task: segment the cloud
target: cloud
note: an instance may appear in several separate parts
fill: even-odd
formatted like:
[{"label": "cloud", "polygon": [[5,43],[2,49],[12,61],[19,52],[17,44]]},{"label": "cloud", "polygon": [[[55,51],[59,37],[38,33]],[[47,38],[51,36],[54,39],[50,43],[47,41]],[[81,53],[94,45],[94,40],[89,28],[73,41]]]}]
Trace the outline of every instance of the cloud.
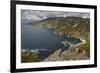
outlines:
[{"label": "cloud", "polygon": [[73,12],[64,12],[50,11],[41,11],[37,10],[39,11],[35,10],[21,10],[21,17],[22,21],[28,20],[31,21],[39,21],[47,18],[54,17],[65,17],[69,16],[78,17],[82,17],[89,18],[90,16],[90,14],[89,13],[85,13]]}]

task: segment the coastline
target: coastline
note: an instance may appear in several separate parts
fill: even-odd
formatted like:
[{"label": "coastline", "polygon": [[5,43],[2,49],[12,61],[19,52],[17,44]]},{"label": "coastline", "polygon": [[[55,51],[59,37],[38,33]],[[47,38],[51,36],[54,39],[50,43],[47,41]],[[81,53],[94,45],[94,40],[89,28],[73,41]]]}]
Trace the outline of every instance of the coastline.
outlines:
[{"label": "coastline", "polygon": [[78,47],[76,46],[82,45],[88,42],[85,41],[87,40],[81,39],[80,38],[81,42],[79,43],[74,45],[74,47]]}]

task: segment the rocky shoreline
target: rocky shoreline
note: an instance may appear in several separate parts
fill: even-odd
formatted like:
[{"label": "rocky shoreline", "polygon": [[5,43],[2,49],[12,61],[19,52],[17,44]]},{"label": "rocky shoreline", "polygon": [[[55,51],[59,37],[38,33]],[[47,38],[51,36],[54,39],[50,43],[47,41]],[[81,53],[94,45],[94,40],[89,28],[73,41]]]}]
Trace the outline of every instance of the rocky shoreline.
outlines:
[{"label": "rocky shoreline", "polygon": [[[90,58],[87,56],[87,52],[83,49],[79,48],[75,48],[78,46],[86,43],[86,41],[82,39],[79,39],[82,41],[79,43],[71,46],[70,49],[63,51],[61,55],[59,57],[60,51],[61,53],[61,48],[57,50],[52,54],[48,56],[48,57],[43,60],[42,61],[42,62],[55,61],[61,61],[74,60],[86,60]],[[21,50],[22,56],[23,57],[24,56],[25,57],[30,56],[31,53],[31,56],[34,56],[30,58],[34,58],[36,60],[31,62],[33,62],[37,61],[37,62],[41,61],[37,58],[40,58],[38,56],[39,52],[36,50],[29,50],[23,49]]]},{"label": "rocky shoreline", "polygon": [[83,49],[79,48],[74,48],[78,46],[86,43],[86,41],[81,39],[82,42],[78,44],[74,45],[71,46],[69,50],[62,51],[64,52],[60,55],[62,56],[59,56],[59,54],[61,51],[61,49],[59,49],[45,59],[44,58],[43,62],[54,61],[61,61],[74,60],[88,60],[90,58],[87,56],[87,52]]}]

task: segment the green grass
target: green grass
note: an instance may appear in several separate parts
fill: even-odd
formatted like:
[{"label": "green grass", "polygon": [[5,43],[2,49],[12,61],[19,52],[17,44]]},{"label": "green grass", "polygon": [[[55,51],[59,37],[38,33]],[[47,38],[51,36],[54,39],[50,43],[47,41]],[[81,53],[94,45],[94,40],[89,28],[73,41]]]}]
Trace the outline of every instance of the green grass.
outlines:
[{"label": "green grass", "polygon": [[76,47],[81,48],[85,50],[88,54],[89,57],[90,55],[90,42],[88,42],[79,46]]},{"label": "green grass", "polygon": [[21,62],[24,63],[34,62],[38,62],[39,60],[38,56],[36,55],[38,54],[31,54],[30,52],[30,54],[26,56],[24,55],[21,56]]}]

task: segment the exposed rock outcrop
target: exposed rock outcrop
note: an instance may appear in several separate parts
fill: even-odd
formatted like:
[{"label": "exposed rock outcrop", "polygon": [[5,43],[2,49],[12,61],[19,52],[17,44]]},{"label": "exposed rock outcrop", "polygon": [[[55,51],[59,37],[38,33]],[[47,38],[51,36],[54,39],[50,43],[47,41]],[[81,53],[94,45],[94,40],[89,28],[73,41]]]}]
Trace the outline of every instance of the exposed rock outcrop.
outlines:
[{"label": "exposed rock outcrop", "polygon": [[73,60],[86,60],[90,58],[87,56],[87,52],[85,50],[78,48],[70,48],[69,50],[65,50],[61,55],[59,55],[61,51],[61,49],[60,49],[56,51],[45,59],[44,58],[43,62],[46,61],[44,62],[53,61],[60,61]]}]

